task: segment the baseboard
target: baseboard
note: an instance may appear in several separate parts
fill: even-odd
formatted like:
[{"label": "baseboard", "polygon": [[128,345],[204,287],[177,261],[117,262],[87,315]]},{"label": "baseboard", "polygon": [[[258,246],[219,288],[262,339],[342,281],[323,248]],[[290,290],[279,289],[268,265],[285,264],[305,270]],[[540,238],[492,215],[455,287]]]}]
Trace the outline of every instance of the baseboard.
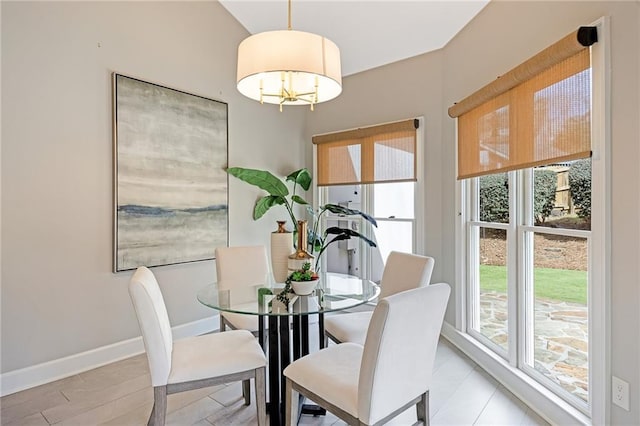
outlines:
[{"label": "baseboard", "polygon": [[[144,349],[142,336],[130,339],[80,353],[28,367],[0,374],[0,397],[67,377],[142,353]],[[171,328],[174,339],[203,334],[219,329],[219,318],[217,315]]]},{"label": "baseboard", "polygon": [[586,425],[591,423],[590,419],[585,415],[519,370],[511,366],[503,359],[482,347],[466,334],[462,333],[449,323],[445,322],[442,328],[442,336],[463,352],[506,388],[547,421],[552,424],[559,424]]}]

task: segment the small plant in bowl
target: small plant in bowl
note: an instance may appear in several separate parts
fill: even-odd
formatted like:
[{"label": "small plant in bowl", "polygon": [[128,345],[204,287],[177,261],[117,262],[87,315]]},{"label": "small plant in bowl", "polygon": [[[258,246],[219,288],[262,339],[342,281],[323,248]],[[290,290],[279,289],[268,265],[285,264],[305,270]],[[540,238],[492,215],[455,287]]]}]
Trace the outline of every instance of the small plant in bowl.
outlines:
[{"label": "small plant in bowl", "polygon": [[287,279],[287,281],[294,281],[298,282],[303,281],[311,281],[319,279],[318,274],[311,270],[311,263],[307,262],[303,264],[303,268],[292,272]]},{"label": "small plant in bowl", "polygon": [[308,295],[312,293],[316,286],[319,280],[319,276],[311,268],[311,264],[306,261],[301,269],[292,272],[288,277],[285,283],[285,287],[283,293],[287,293],[292,291],[296,294],[301,295]]}]

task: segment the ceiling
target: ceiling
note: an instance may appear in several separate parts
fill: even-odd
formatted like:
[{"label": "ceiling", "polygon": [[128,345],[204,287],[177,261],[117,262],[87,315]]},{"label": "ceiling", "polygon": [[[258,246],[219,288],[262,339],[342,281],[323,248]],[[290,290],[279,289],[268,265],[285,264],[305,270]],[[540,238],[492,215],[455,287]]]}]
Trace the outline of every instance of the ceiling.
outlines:
[{"label": "ceiling", "polygon": [[[341,51],[342,75],[346,76],[442,48],[478,13],[485,7],[489,0],[415,0],[411,1],[391,0],[292,0],[292,29],[314,33],[327,37],[339,46]],[[221,4],[252,34],[266,31],[287,29],[288,0],[220,0]]]}]

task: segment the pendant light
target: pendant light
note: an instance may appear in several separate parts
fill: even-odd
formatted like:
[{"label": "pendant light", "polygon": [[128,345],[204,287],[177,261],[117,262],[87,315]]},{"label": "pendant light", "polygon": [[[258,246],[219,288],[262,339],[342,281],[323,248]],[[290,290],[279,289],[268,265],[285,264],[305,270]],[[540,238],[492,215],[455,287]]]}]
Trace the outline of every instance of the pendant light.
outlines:
[{"label": "pendant light", "polygon": [[242,41],[238,48],[237,79],[237,88],[244,95],[262,103],[279,104],[282,112],[282,105],[309,105],[312,111],[316,103],[328,101],[338,96],[342,92],[340,55],[339,48],[330,40],[322,36],[311,33],[292,30],[291,23],[291,0],[288,0],[288,30],[269,31],[253,35]]}]

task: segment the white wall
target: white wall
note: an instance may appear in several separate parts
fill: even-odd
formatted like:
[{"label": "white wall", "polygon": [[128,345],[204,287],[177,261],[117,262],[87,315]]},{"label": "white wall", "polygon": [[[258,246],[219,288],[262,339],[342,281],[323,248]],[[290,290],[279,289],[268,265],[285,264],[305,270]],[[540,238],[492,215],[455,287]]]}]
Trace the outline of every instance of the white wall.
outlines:
[{"label": "white wall", "polygon": [[[2,257],[1,370],[3,374],[136,337],[140,334],[126,287],[132,272],[112,274],[112,162],[111,75],[113,71],[229,103],[229,165],[269,169],[282,175],[304,165],[303,137],[304,111],[291,108],[280,114],[276,105],[263,106],[240,95],[235,88],[236,45],[249,34],[216,2],[1,2],[2,14]],[[197,303],[195,291],[216,279],[213,260],[188,264],[155,268],[173,326],[212,316],[214,312]],[[261,242],[269,244],[269,232],[275,229],[276,212],[255,223],[251,218],[253,203],[260,192],[232,177],[230,183],[229,231],[232,245]]]}]

